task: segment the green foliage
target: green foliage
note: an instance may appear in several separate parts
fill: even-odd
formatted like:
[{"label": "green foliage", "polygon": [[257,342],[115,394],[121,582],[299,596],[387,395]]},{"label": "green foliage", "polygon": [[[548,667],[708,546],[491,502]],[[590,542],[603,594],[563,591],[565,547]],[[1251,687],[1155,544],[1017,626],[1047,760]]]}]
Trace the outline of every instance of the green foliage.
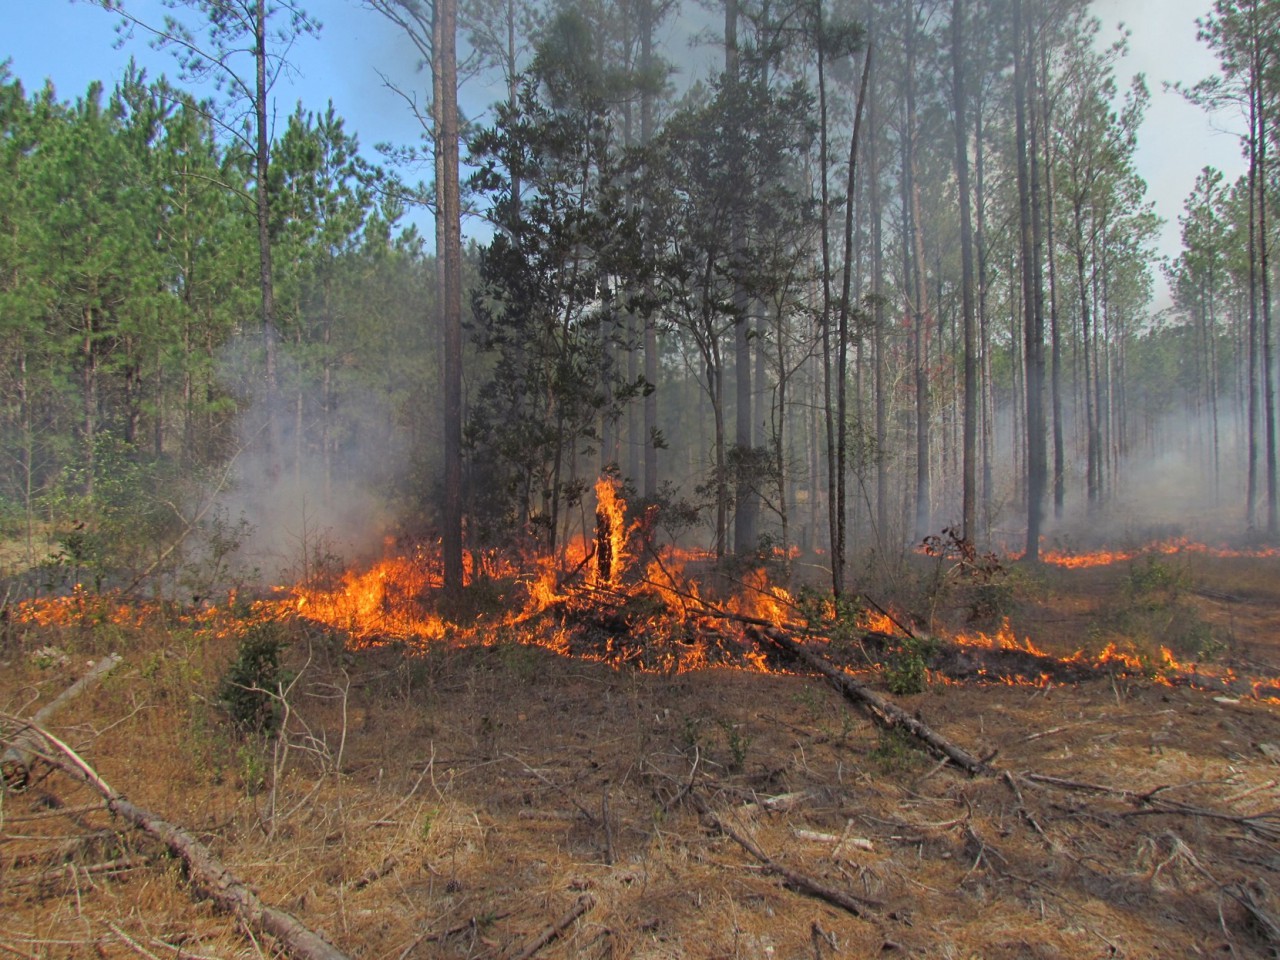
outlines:
[{"label": "green foliage", "polygon": [[895,727],[887,729],[878,728],[877,743],[870,753],[870,757],[886,774],[907,772],[921,765],[927,756],[913,737],[908,733]]},{"label": "green foliage", "polygon": [[796,596],[797,608],[801,618],[811,632],[825,636],[834,644],[842,648],[847,648],[859,642],[863,634],[858,620],[866,610],[859,597],[845,594],[833,599],[830,594],[804,583],[798,590]]},{"label": "green foliage", "polygon": [[736,724],[728,720],[722,719],[717,722],[724,735],[726,747],[729,753],[728,769],[736,774],[744,769],[748,752],[753,739],[743,733],[740,724]]},{"label": "green foliage", "polygon": [[1127,593],[1130,599],[1150,609],[1156,609],[1170,605],[1179,599],[1191,585],[1190,571],[1185,562],[1148,554],[1144,559],[1135,561],[1129,568],[1127,584]]},{"label": "green foliage", "polygon": [[281,657],[286,644],[285,630],[278,621],[260,621],[247,626],[239,637],[236,657],[221,680],[219,687],[219,699],[236,728],[243,734],[269,734],[276,732],[281,720],[279,698],[289,678],[281,666]]},{"label": "green foliage", "polygon": [[1119,589],[1101,605],[1099,617],[1090,630],[1094,643],[1100,647],[1112,642],[1126,649],[1143,663],[1153,675],[1164,661],[1163,647],[1180,660],[1206,661],[1219,657],[1226,647],[1225,642],[1204,619],[1188,594],[1195,585],[1187,559],[1177,556],[1149,555],[1133,561]]},{"label": "green foliage", "polygon": [[927,688],[927,671],[929,660],[935,651],[935,645],[931,641],[919,638],[903,638],[894,648],[890,649],[885,665],[885,681],[890,692],[896,695],[909,695],[921,693]]},{"label": "green foliage", "polygon": [[[634,346],[623,316],[634,307],[635,293],[617,281],[619,276],[638,277],[640,249],[635,214],[626,208],[615,158],[609,151],[603,101],[590,89],[562,102],[531,77],[521,88],[518,110],[500,106],[495,128],[481,132],[473,142],[473,160],[480,168],[472,184],[492,196],[498,222],[511,222],[511,229],[498,233],[480,255],[480,284],[472,299],[474,341],[492,367],[478,392],[467,429],[474,478],[471,507],[481,544],[504,542],[532,534],[546,548],[554,547],[562,514],[586,488],[562,466],[597,443],[600,417],[617,418],[623,402],[643,391],[643,382],[628,382],[613,354]],[[551,38],[578,46],[582,40],[579,20],[561,17]],[[561,77],[562,61],[545,51],[538,61],[547,77]]]}]

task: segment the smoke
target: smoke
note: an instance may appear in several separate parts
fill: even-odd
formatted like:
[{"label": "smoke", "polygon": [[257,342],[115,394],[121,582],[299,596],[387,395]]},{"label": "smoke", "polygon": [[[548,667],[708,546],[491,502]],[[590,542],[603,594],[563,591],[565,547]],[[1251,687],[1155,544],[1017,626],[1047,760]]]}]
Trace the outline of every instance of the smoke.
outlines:
[{"label": "smoke", "polygon": [[274,411],[267,410],[260,342],[242,338],[224,350],[220,363],[223,383],[246,401],[237,421],[237,445],[229,481],[218,502],[218,509],[239,531],[238,562],[244,576],[269,583],[295,582],[377,557],[402,523],[395,505],[405,497],[410,465],[409,444],[403,431],[396,429],[395,411],[385,392],[344,382],[325,391],[323,371],[282,344],[278,356],[279,388]]},{"label": "smoke", "polygon": [[1086,549],[1100,547],[1135,547],[1158,540],[1186,538],[1212,545],[1238,543],[1249,537],[1245,514],[1247,468],[1245,440],[1238,421],[1227,409],[1221,409],[1215,424],[1210,412],[1176,411],[1139,423],[1129,441],[1129,452],[1123,455],[1112,446],[1105,460],[1099,500],[1091,505],[1086,498],[1086,462],[1079,456],[1068,466],[1068,496],[1063,518],[1054,520],[1051,496],[1046,510],[1046,542],[1052,546]]}]

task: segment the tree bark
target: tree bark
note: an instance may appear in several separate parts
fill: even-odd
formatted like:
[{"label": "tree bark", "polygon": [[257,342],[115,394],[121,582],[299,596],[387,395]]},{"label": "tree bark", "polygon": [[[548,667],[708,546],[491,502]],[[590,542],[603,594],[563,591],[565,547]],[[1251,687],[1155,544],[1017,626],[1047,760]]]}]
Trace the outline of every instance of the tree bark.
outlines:
[{"label": "tree bark", "polygon": [[436,213],[437,259],[440,266],[440,315],[443,332],[444,434],[444,469],[442,549],[444,591],[456,594],[464,585],[462,518],[462,339],[461,216],[459,182],[459,145],[456,50],[457,0],[435,0],[433,25],[434,55],[432,59],[433,81],[433,118],[436,125],[436,166],[438,191]]},{"label": "tree bark", "polygon": [[281,438],[278,405],[279,387],[277,365],[277,349],[278,333],[276,329],[270,220],[269,165],[270,135],[267,106],[268,81],[266,0],[256,0],[254,20],[255,92],[253,100],[256,127],[255,136],[255,193],[259,256],[259,274],[264,355],[264,398],[267,422],[264,434],[266,475],[269,482],[277,482],[281,472]]},{"label": "tree bark", "polygon": [[905,731],[922,742],[939,757],[950,760],[972,775],[991,773],[990,765],[936,732],[926,724],[791,638],[777,628],[766,628],[758,635],[824,676],[850,701],[866,709],[876,723],[885,729]]},{"label": "tree bark", "polygon": [[1027,116],[1029,105],[1034,104],[1030,31],[1023,17],[1023,0],[1015,0],[1015,26],[1014,87],[1017,143],[1017,176],[1019,200],[1021,261],[1024,328],[1027,476],[1027,520],[1025,560],[1038,562],[1046,468],[1043,393],[1044,368],[1042,318],[1038,278],[1038,241],[1036,223],[1039,203],[1034,136],[1034,119]]},{"label": "tree bark", "polygon": [[951,41],[952,47],[953,103],[956,155],[957,184],[960,202],[964,376],[962,461],[962,537],[972,543],[976,536],[976,520],[978,388],[978,364],[975,311],[973,233],[969,177],[968,136],[963,48],[965,12],[963,0],[953,0]]},{"label": "tree bark", "polygon": [[98,684],[124,660],[119,655],[111,654],[101,659],[85,674],[53,700],[38,710],[33,716],[29,725],[20,728],[0,755],[0,776],[5,786],[11,789],[20,789],[28,781],[31,765],[43,744],[39,728],[70,701]]}]

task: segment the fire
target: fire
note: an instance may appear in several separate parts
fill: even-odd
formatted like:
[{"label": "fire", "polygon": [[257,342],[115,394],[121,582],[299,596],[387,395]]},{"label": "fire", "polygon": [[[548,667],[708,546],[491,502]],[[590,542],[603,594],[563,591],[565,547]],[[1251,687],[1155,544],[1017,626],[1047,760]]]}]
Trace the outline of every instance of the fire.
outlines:
[{"label": "fire", "polygon": [[595,577],[597,582],[605,585],[617,583],[629,560],[626,550],[629,533],[625,518],[626,502],[620,497],[618,480],[608,476],[601,476],[594,487],[597,500],[596,515],[596,564]]},{"label": "fire", "polygon": [[1165,556],[1179,554],[1194,554],[1219,559],[1265,559],[1280,556],[1280,549],[1272,548],[1239,549],[1223,546],[1214,547],[1184,538],[1179,538],[1155,542],[1138,548],[1116,550],[1103,550],[1081,553],[1073,553],[1061,550],[1041,551],[1041,561],[1068,569],[1085,569],[1128,561],[1147,556]]},{"label": "fire", "polygon": [[771,584],[765,568],[756,568],[747,572],[743,578],[740,591],[725,604],[726,608],[735,613],[783,624],[794,617],[795,599],[785,588]]},{"label": "fire", "polygon": [[1028,636],[1020,640],[1016,636],[1009,618],[1005,616],[998,631],[993,635],[982,632],[949,634],[944,638],[959,645],[992,650],[1009,650],[1023,652],[1047,658],[1052,655],[1037,647]]},{"label": "fire", "polygon": [[427,611],[424,601],[430,592],[440,586],[439,577],[423,563],[404,558],[391,558],[380,561],[365,571],[348,571],[334,588],[300,586],[293,589],[295,610],[301,615],[344,631],[356,640],[365,641],[376,638],[395,639],[440,639],[445,636],[446,628],[442,620]]},{"label": "fire", "polygon": [[[438,552],[428,544],[396,557],[389,542],[385,558],[326,582],[312,582],[281,589],[282,596],[247,607],[241,603],[184,612],[76,589],[68,596],[11,605],[7,614],[16,622],[57,629],[106,623],[139,624],[158,615],[224,636],[261,617],[296,618],[327,625],[357,648],[397,641],[413,652],[441,642],[478,645],[514,641],[542,647],[558,655],[671,673],[718,667],[768,672],[787,670],[760,650],[758,629],[769,625],[810,641],[825,641],[823,622],[830,625],[832,636],[847,637],[851,624],[839,615],[845,606],[796,596],[769,575],[774,563],[762,563],[733,580],[712,565],[716,558],[704,551],[655,546],[650,537],[651,517],[630,520],[618,480],[605,475],[595,484],[595,525],[564,545],[556,556],[534,557],[475,551],[465,554],[467,582],[492,584],[493,608],[453,623],[439,597],[442,580]],[[943,631],[908,640],[909,615],[869,603],[860,610],[852,634],[871,651],[883,650],[886,664],[904,650],[934,658],[928,672],[934,683],[948,683],[958,676],[989,682],[1044,685],[1057,678],[1078,678],[1096,671],[1269,699],[1280,696],[1280,679],[1238,678],[1230,669],[1180,661],[1167,646],[1154,654],[1119,637],[1099,651],[1059,656],[1018,633],[1007,616],[994,631]],[[1172,539],[1140,549],[1076,554],[1046,551],[1044,560],[1073,570],[1155,555],[1195,553],[1217,558],[1277,556],[1276,549],[1237,550]],[[944,651],[971,650],[951,667]],[[838,658],[845,645],[836,644],[831,655]]]},{"label": "fire", "polygon": [[892,635],[898,628],[893,619],[886,613],[876,610],[867,610],[862,613],[859,623],[866,631]]}]

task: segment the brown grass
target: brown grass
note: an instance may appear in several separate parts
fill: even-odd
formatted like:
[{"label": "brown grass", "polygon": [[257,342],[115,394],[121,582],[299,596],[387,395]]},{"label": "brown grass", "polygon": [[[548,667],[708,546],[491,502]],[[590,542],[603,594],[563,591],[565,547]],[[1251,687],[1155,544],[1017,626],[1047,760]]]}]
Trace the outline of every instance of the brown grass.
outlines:
[{"label": "brown grass", "polygon": [[[1014,774],[1032,772],[1134,792],[1108,795],[1001,777],[969,779],[874,726],[816,678],[719,669],[672,676],[617,670],[516,644],[458,649],[342,651],[327,634],[295,622],[287,661],[297,676],[281,741],[238,737],[215,698],[237,645],[224,624],[160,620],[126,628],[89,615],[77,624],[40,628],[9,623],[0,634],[0,713],[29,714],[72,682],[88,660],[116,650],[127,663],[50,725],[120,791],[200,837],[268,902],[293,912],[355,958],[508,957],[590,893],[595,904],[537,956],[667,958],[888,956],[1014,958],[1271,956],[1277,947],[1265,923],[1279,914],[1280,715],[1272,704],[1109,675],[1072,687],[947,685],[898,701],[941,732]],[[27,792],[0,794],[0,957],[274,957],[195,896],[156,844],[109,821],[86,790],[47,769]],[[1195,610],[1256,663],[1277,663],[1280,609],[1275,562],[1195,559],[1191,579]],[[1067,653],[1123,598],[1124,570],[1047,573],[1019,610],[1018,630]],[[726,823],[786,867],[870,902],[859,917],[787,888],[738,845],[698,817],[690,788]]]}]

